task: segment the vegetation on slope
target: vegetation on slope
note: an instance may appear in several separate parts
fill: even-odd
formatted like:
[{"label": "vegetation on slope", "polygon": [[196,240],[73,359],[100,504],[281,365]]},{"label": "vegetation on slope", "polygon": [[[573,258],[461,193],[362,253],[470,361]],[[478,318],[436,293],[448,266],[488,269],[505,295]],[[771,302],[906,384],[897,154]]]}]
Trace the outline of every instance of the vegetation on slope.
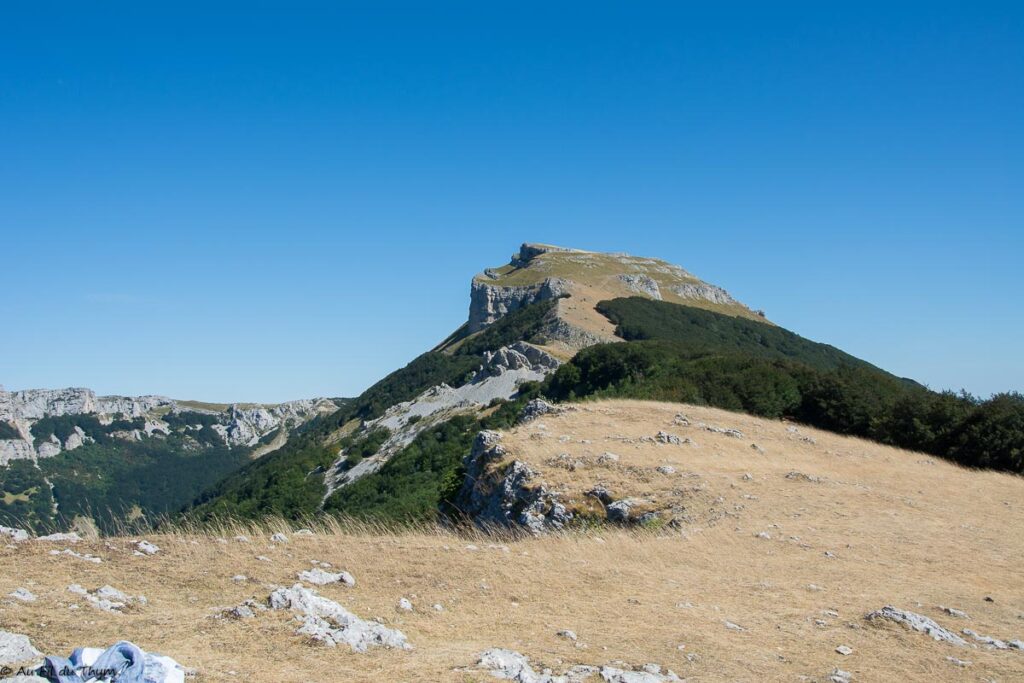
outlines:
[{"label": "vegetation on slope", "polygon": [[219,517],[254,518],[273,516],[300,518],[318,509],[324,493],[322,474],[334,460],[337,450],[337,445],[325,445],[324,440],[333,428],[334,416],[316,418],[293,432],[284,446],[230,474],[197,497],[193,516],[200,519]]},{"label": "vegetation on slope", "polygon": [[[448,502],[462,481],[462,461],[479,429],[508,426],[526,399],[542,394],[558,401],[594,397],[627,397],[707,405],[775,418],[785,417],[829,430],[931,453],[971,466],[1024,472],[1024,397],[1008,393],[983,402],[965,394],[935,393],[912,381],[898,378],[831,346],[816,343],[772,325],[670,303],[632,297],[602,302],[597,307],[617,325],[617,333],[629,341],[585,348],[543,384],[523,387],[518,398],[485,418],[460,417],[428,429],[378,471],[336,491],[324,504],[325,511],[361,517],[419,521],[454,512]],[[408,400],[439,382],[457,385],[480,364],[482,354],[521,339],[538,341],[543,319],[555,302],[545,301],[514,312],[475,336],[454,339],[445,345],[448,350],[429,352],[376,384],[346,408],[292,438],[282,450],[235,473],[203,497],[193,515],[200,519],[224,516],[255,518],[270,514],[300,519],[317,511],[325,491],[322,473],[333,461],[340,447],[357,445],[359,453],[376,450],[376,439],[366,434],[332,446],[322,446],[329,432],[354,418],[372,419],[396,402]]]},{"label": "vegetation on slope", "polygon": [[[451,342],[449,351],[429,351],[376,383],[347,405],[329,417],[315,420],[293,434],[281,449],[233,473],[202,494],[187,515],[191,518],[201,520],[227,517],[248,519],[271,515],[297,519],[313,514],[318,510],[326,491],[322,476],[346,443],[325,444],[330,434],[353,419],[364,421],[375,419],[391,406],[414,398],[427,389],[441,383],[457,386],[464,384],[483,362],[483,354],[521,340],[538,339],[544,318],[557,302],[546,300],[522,308],[502,318],[480,333]],[[455,455],[454,439],[444,438],[447,456],[411,466],[413,471],[449,473],[465,452]],[[402,462],[419,458],[403,451],[371,478],[384,489],[392,485],[386,481],[394,469],[396,479]],[[424,482],[433,481],[434,473],[396,486],[412,499],[422,502],[428,494],[423,494]],[[331,503],[331,509],[351,512],[356,506],[340,500]],[[394,510],[421,509],[421,505],[397,501]]]},{"label": "vegetation on slope", "polygon": [[21,438],[20,434],[16,428],[11,424],[5,421],[0,420],[0,440],[12,439],[16,440]]},{"label": "vegetation on slope", "polygon": [[864,437],[905,448],[928,452],[968,466],[1024,472],[1024,396],[1005,393],[983,402],[967,394],[939,393],[889,374],[833,348],[812,342],[781,329],[748,321],[663,302],[629,298],[599,303],[600,308],[613,316],[622,336],[639,341],[590,347],[580,352],[549,380],[544,393],[560,401],[586,397],[626,397],[696,403],[772,417],[786,417],[832,431]]},{"label": "vegetation on slope", "polygon": [[657,339],[683,342],[690,353],[742,354],[760,358],[792,360],[819,370],[834,369],[845,366],[878,369],[866,362],[829,345],[811,341],[785,329],[754,320],[719,314],[708,310],[638,297],[630,297],[599,302],[595,308],[617,326],[615,334],[629,341]]},{"label": "vegetation on slope", "polygon": [[247,461],[249,448],[229,448],[217,437],[216,443],[202,445],[189,437],[173,434],[167,437],[151,437],[136,441],[107,439],[39,460],[38,465],[27,460],[14,461],[0,470],[0,524],[25,527],[41,532],[67,528],[76,515],[92,517],[103,532],[111,532],[128,525],[144,526],[154,519],[172,514],[191,501],[209,482],[218,480]]},{"label": "vegetation on slope", "polygon": [[352,517],[403,522],[436,520],[439,515],[459,516],[452,503],[464,479],[463,459],[469,452],[474,438],[481,429],[499,429],[511,427],[528,399],[536,396],[540,385],[529,383],[522,385],[517,400],[501,403],[495,411],[481,418],[465,415],[456,416],[423,432],[408,446],[395,455],[377,472],[362,478],[336,491],[325,501],[324,510]]},{"label": "vegetation on slope", "polygon": [[145,419],[140,417],[132,419],[125,418],[121,416],[106,425],[101,424],[97,416],[92,414],[71,414],[58,416],[49,416],[40,419],[32,425],[31,430],[35,447],[49,440],[53,435],[63,444],[75,431],[76,427],[89,437],[98,443],[105,444],[112,442],[111,434],[117,431],[139,429],[144,427]]}]

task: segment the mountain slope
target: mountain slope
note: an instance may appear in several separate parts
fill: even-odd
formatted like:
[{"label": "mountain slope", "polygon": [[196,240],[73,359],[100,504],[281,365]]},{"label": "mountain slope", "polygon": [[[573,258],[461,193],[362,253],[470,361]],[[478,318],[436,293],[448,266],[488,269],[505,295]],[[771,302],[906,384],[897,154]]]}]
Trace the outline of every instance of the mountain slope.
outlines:
[{"label": "mountain slope", "polygon": [[[1024,679],[1024,651],[987,648],[963,630],[1005,641],[1024,639],[1024,623],[1018,618],[1024,595],[1016,559],[1024,555],[1024,536],[1009,532],[1024,525],[1024,479],[1003,473],[968,470],[939,459],[817,430],[698,406],[629,401],[588,402],[501,433],[510,458],[528,464],[550,489],[581,498],[585,487],[602,484],[617,496],[645,497],[687,508],[678,524],[647,531],[610,527],[535,537],[465,535],[435,528],[395,530],[313,524],[311,536],[279,524],[147,537],[162,549],[150,558],[133,556],[135,537],[74,545],[76,551],[102,557],[100,565],[48,553],[55,545],[31,541],[0,548],[0,566],[19,569],[0,573],[0,595],[27,585],[38,599],[4,606],[4,628],[27,635],[46,654],[66,653],[74,644],[108,645],[124,637],[196,669],[200,680],[302,681],[317,680],[376,681],[497,681],[479,662],[482,652],[499,647],[518,651],[538,673],[547,666],[560,675],[576,664],[631,670],[652,663],[692,681],[828,681],[837,668],[856,681],[1014,681]],[[353,574],[356,585],[310,586],[357,615],[403,631],[414,649],[353,652],[346,647],[322,647],[296,631],[298,624],[288,611],[259,611],[247,618],[216,618],[249,598],[264,604],[274,586],[291,586],[313,560]],[[102,614],[66,589],[73,582],[91,589],[108,584],[149,601],[120,615]],[[919,613],[969,642],[967,646],[942,642],[884,619],[865,618],[886,605]],[[647,442],[661,430],[692,439],[691,445]],[[585,463],[572,472],[557,461],[562,452]],[[620,456],[618,463],[596,464],[606,450]],[[740,431],[744,438],[707,430],[702,425]],[[281,531],[290,542],[270,542],[270,533]],[[411,601],[412,611],[398,609],[402,597]],[[690,426],[675,422],[681,412]]]},{"label": "mountain slope", "polygon": [[277,453],[236,473],[205,493],[190,514],[192,518],[283,516],[300,519],[323,511],[361,517],[421,520],[458,512],[453,501],[467,475],[463,462],[471,448],[476,431],[510,425],[528,400],[540,396],[562,401],[590,397],[623,397],[695,402],[772,417],[790,417],[817,426],[938,454],[966,464],[1024,471],[1024,398],[1010,394],[982,403],[971,397],[935,393],[828,345],[813,342],[774,325],[715,286],[698,280],[681,268],[656,260],[525,243],[507,266],[488,270],[472,279],[469,319],[438,346],[377,383],[345,408],[297,436]]},{"label": "mountain slope", "polygon": [[143,526],[157,518],[175,513],[213,483],[245,464],[254,453],[265,453],[272,441],[282,442],[289,431],[321,413],[336,411],[339,403],[322,398],[271,405],[245,404],[222,405],[155,397],[96,396],[90,389],[0,391],[0,470],[0,524],[50,530],[67,528],[78,520],[91,520],[106,532],[122,524]]}]

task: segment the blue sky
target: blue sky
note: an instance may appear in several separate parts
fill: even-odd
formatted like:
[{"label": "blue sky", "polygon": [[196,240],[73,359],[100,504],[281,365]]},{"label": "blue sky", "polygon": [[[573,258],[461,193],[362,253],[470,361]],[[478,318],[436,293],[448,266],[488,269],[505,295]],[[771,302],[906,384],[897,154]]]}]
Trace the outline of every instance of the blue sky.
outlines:
[{"label": "blue sky", "polygon": [[1024,11],[1019,3],[590,3],[216,3],[16,3],[0,15],[0,290],[4,295],[0,380],[8,388],[89,386],[103,393],[160,393],[182,398],[274,401],[318,395],[353,395],[446,336],[466,318],[471,275],[506,260],[522,240],[664,257],[727,289],[783,326],[935,387],[982,393],[1024,388],[1024,269]]}]

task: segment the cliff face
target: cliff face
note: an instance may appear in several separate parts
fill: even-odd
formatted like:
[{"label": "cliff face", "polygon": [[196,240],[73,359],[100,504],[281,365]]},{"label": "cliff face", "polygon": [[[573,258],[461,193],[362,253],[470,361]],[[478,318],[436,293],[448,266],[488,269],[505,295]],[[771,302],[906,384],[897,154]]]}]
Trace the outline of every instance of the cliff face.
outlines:
[{"label": "cliff face", "polygon": [[174,404],[171,399],[159,396],[126,397],[116,396],[97,397],[94,391],[86,388],[36,389],[10,392],[4,391],[0,386],[0,420],[36,420],[46,417],[54,417],[75,414],[122,414],[127,417],[140,417],[159,407]]},{"label": "cliff face", "polygon": [[143,419],[141,428],[110,431],[109,435],[115,439],[133,440],[170,434],[172,428],[161,417],[169,413],[205,413],[217,416],[217,423],[212,426],[229,446],[254,446],[264,436],[282,427],[296,426],[322,412],[333,411],[338,407],[327,399],[308,399],[267,406],[233,404],[218,410],[196,407],[189,402],[179,402],[166,397],[152,395],[135,397],[115,396],[98,396],[89,388],[35,389],[9,392],[0,387],[0,422],[5,422],[18,434],[17,438],[0,438],[0,467],[14,460],[52,457],[66,450],[72,450],[95,440],[78,426],[62,439],[53,434],[37,444],[31,428],[42,418],[81,415],[94,415],[102,425],[108,425],[115,419]]},{"label": "cliff face", "polygon": [[474,278],[471,287],[471,298],[469,318],[469,331],[473,333],[481,330],[503,316],[527,305],[540,301],[556,298],[569,292],[570,283],[558,278],[547,278],[535,285],[510,286],[502,286],[499,281],[492,284],[484,279]]}]

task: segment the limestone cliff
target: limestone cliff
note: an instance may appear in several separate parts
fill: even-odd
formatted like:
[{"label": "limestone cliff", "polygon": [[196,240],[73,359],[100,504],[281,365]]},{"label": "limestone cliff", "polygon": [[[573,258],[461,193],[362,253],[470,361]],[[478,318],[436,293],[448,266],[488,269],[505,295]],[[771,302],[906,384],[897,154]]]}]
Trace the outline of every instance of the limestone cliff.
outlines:
[{"label": "limestone cliff", "polygon": [[[107,433],[115,439],[134,440],[168,435],[172,429],[162,417],[168,414],[201,413],[215,415],[218,422],[212,426],[229,446],[254,446],[263,437],[280,428],[291,428],[323,412],[333,412],[338,407],[328,399],[309,399],[271,405],[237,404],[226,405],[200,404],[153,395],[133,397],[119,396],[98,396],[88,388],[38,389],[6,391],[0,385],[0,421],[11,427],[6,438],[0,437],[0,467],[13,460],[53,457],[63,451],[74,449],[95,440],[77,425],[61,440],[53,433],[40,441],[32,434],[32,427],[43,418],[83,415],[95,416],[101,425],[111,425],[114,420],[137,420],[139,427],[131,429],[113,429]],[[18,435],[13,439],[11,430]]]}]

